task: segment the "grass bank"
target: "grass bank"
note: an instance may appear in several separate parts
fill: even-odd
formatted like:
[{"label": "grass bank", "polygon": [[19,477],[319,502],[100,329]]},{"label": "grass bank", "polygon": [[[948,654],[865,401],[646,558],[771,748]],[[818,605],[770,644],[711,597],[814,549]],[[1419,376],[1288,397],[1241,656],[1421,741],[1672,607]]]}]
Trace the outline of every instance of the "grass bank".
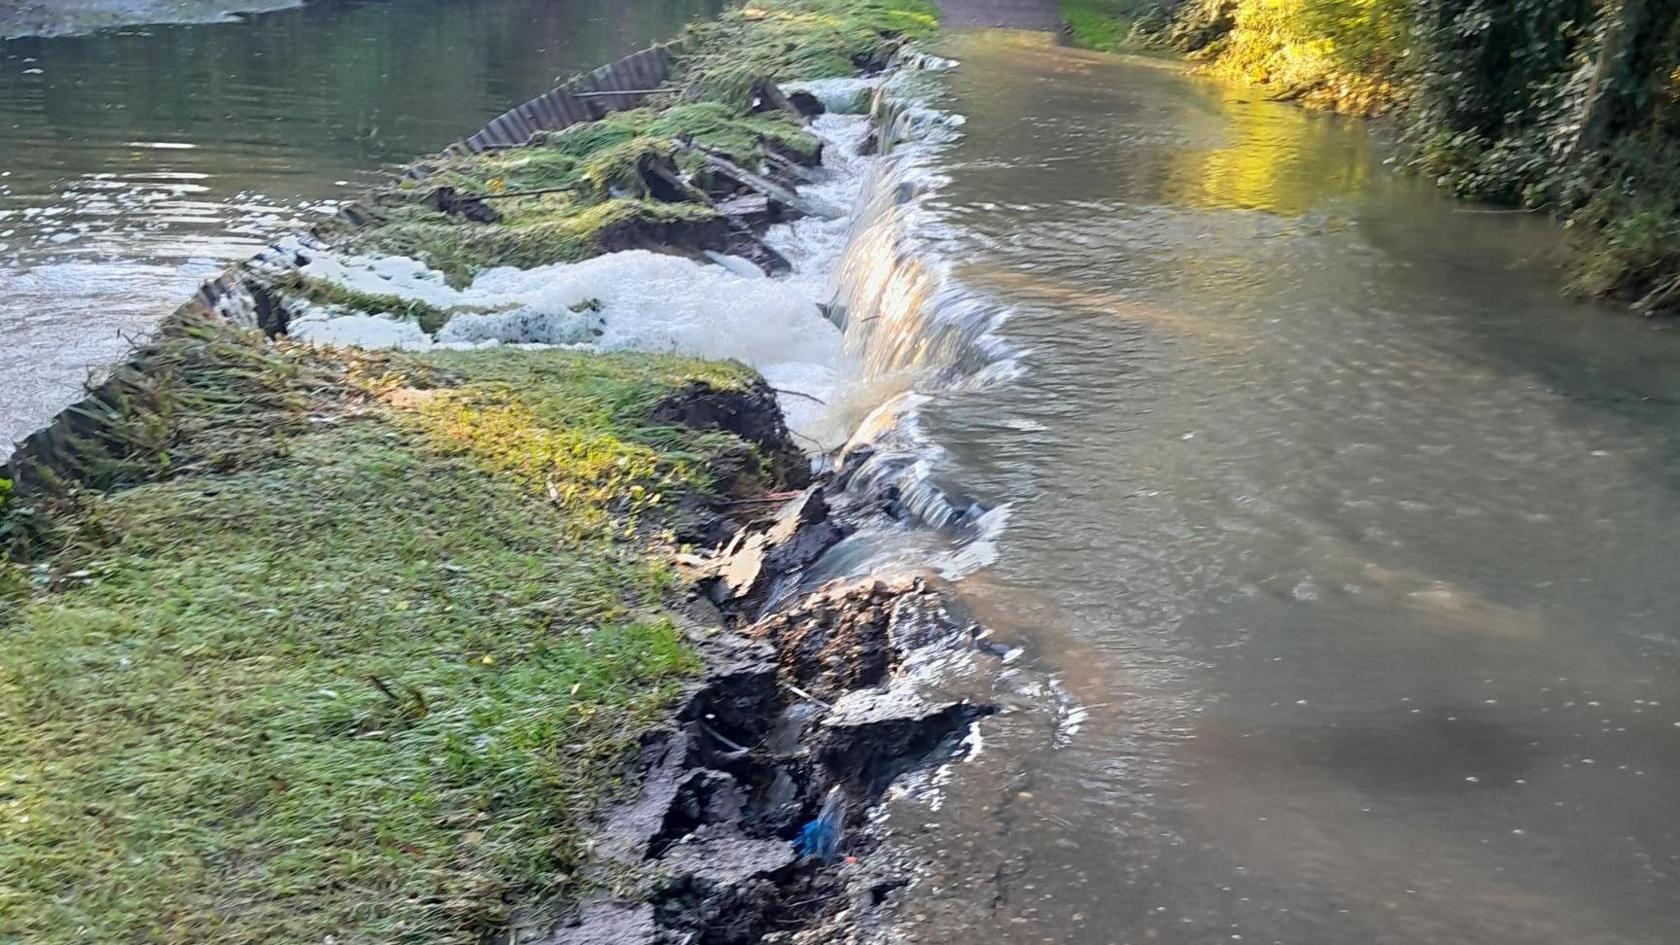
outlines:
[{"label": "grass bank", "polygon": [[1576,233],[1571,286],[1583,293],[1621,298],[1643,313],[1680,313],[1680,120],[1680,7],[1644,0],[1532,0],[1494,5],[1417,0],[1063,0],[1063,11],[1076,41],[1100,50],[1144,46],[1177,50],[1202,63],[1208,71],[1270,89],[1279,97],[1362,115],[1391,114],[1401,130],[1410,168],[1463,197],[1554,213]]},{"label": "grass bank", "polygon": [[624,753],[696,666],[664,605],[674,580],[657,526],[678,495],[709,491],[708,457],[754,450],[727,434],[667,428],[647,421],[658,399],[698,383],[723,390],[751,383],[744,368],[661,356],[518,352],[439,355],[416,361],[264,348],[261,339],[205,327],[165,343],[176,369],[151,393],[166,411],[124,418],[165,433],[168,461],[147,444],[103,445],[89,475],[111,489],[75,489],[38,506],[34,542],[15,546],[0,665],[0,938],[18,941],[473,942],[509,923],[517,907],[574,893],[591,813],[613,790]]},{"label": "grass bank", "polygon": [[[40,943],[479,943],[558,914],[581,893],[593,813],[619,790],[625,753],[697,668],[671,608],[678,499],[766,489],[775,473],[756,443],[652,420],[665,397],[745,390],[757,380],[745,367],[661,355],[507,351],[399,356],[307,349],[206,322],[180,321],[81,414],[77,443],[19,490],[0,486],[0,941]],[[681,96],[512,149],[458,160],[433,179],[471,194],[551,191],[499,201],[495,221],[462,219],[395,185],[381,196],[383,216],[356,237],[366,249],[416,253],[462,280],[486,266],[576,259],[610,248],[599,234],[623,220],[689,221],[713,212],[690,193],[640,191],[648,161],[674,160],[700,192],[707,181],[668,148],[679,137],[742,158],[765,149],[813,158],[814,141],[788,117],[754,115],[736,93],[742,66],[775,77],[850,74],[935,27],[932,7],[920,0],[765,0],[697,28]],[[449,312],[294,279],[273,287],[316,303],[388,311],[433,324]]]}]

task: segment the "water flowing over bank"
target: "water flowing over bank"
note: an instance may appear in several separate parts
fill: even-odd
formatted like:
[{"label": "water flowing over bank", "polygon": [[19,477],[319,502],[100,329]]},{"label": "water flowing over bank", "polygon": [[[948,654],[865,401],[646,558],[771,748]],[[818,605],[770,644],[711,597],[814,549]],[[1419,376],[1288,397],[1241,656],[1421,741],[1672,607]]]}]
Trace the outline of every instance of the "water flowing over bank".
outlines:
[{"label": "water flowing over bank", "polygon": [[[941,105],[966,122],[924,171],[946,181],[916,212],[924,256],[908,263],[873,251],[864,225],[843,279],[843,314],[879,320],[848,327],[847,341],[880,378],[917,362],[906,461],[949,494],[1004,513],[981,564],[956,581],[961,598],[998,639],[1024,651],[996,684],[1007,714],[981,724],[984,752],[890,806],[886,831],[934,864],[913,891],[904,935],[914,943],[1488,943],[1656,945],[1680,939],[1680,822],[1670,802],[1680,757],[1680,649],[1670,551],[1680,527],[1680,338],[1660,326],[1557,300],[1548,262],[1560,236],[1543,220],[1473,212],[1389,171],[1365,129],[1190,77],[1166,62],[1112,59],[996,33],[954,41]],[[887,561],[918,533],[856,538],[834,554],[834,567]],[[977,348],[1013,354],[970,360]]]},{"label": "water flowing over bank", "polygon": [[114,360],[208,278],[279,235],[392,174],[394,166],[459,139],[514,103],[550,88],[556,77],[576,73],[675,34],[689,21],[717,11],[715,0],[583,0],[559,4],[519,0],[423,0],[398,3],[329,0],[239,23],[133,28],[87,36],[0,42],[0,367],[0,455],[76,397],[88,373]]}]

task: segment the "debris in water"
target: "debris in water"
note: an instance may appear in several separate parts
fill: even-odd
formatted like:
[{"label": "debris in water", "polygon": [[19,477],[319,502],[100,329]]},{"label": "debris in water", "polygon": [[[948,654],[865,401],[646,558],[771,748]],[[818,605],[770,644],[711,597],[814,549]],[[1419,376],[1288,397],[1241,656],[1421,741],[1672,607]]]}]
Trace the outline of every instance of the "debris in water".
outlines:
[{"label": "debris in water", "polygon": [[829,790],[818,816],[803,827],[794,842],[796,852],[803,857],[809,857],[824,862],[832,861],[837,856],[844,816],[843,798],[837,785]]}]

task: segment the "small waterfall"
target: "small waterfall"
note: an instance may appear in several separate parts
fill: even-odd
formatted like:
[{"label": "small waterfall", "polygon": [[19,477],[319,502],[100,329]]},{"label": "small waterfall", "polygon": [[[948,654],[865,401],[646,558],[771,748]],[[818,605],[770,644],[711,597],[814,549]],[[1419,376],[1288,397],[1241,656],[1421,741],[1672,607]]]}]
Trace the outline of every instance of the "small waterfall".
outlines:
[{"label": "small waterfall", "polygon": [[947,180],[938,169],[938,155],[960,136],[961,118],[927,106],[917,94],[924,81],[911,69],[876,90],[872,107],[874,142],[881,156],[869,168],[859,191],[846,246],[830,273],[827,311],[841,329],[849,367],[857,373],[850,406],[856,418],[840,460],[840,480],[849,491],[888,498],[903,517],[936,528],[973,532],[988,510],[932,480],[940,447],[926,436],[919,421],[921,410],[942,393],[983,382],[1009,361],[1008,351],[990,332],[1001,317],[994,304],[962,284],[938,246],[950,227],[928,203]]}]

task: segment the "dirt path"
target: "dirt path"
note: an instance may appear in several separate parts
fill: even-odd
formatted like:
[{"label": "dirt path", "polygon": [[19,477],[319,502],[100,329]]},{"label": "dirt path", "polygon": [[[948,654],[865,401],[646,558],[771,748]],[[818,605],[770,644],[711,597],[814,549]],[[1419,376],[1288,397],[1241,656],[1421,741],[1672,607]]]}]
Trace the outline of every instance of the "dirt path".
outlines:
[{"label": "dirt path", "polygon": [[946,25],[952,27],[1004,27],[1021,29],[1053,31],[1059,29],[1061,23],[1056,0],[937,0]]}]

